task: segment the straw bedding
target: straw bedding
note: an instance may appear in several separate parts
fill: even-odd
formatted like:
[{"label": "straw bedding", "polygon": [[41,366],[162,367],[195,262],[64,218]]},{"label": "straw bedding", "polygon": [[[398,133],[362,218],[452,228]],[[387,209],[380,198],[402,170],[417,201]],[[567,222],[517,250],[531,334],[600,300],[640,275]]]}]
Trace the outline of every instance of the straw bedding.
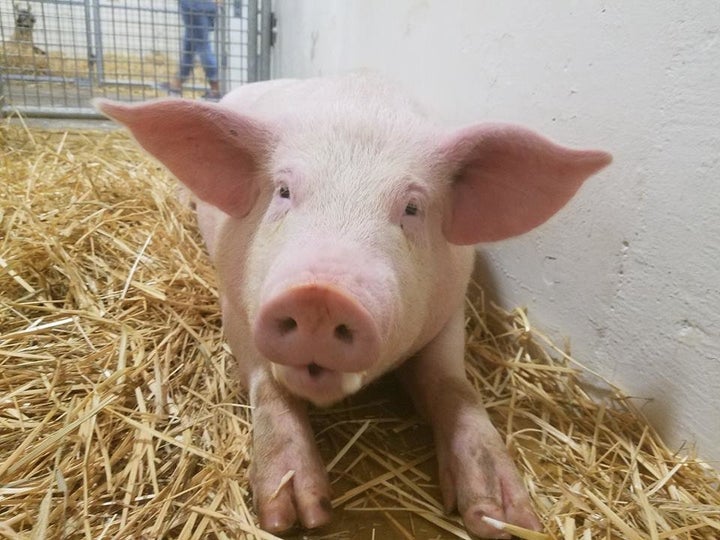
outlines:
[{"label": "straw bedding", "polygon": [[[65,55],[59,51],[44,51],[33,41],[32,32],[16,35],[0,43],[0,65],[7,74],[50,74],[56,77],[65,77],[73,79],[79,76],[86,76],[93,69],[86,58]],[[168,79],[174,75],[178,61],[173,59],[165,52],[153,51],[141,55],[133,55],[106,53],[103,57],[103,71],[120,80],[145,80]],[[194,76],[197,65],[192,72]]]},{"label": "straw bedding", "polygon": [[[16,124],[0,127],[0,523],[0,538],[273,538],[255,527],[247,476],[252,428],[246,400],[233,375],[233,360],[222,339],[216,287],[190,212],[176,200],[174,183],[122,133],[39,131]],[[611,387],[602,400],[592,400],[580,384],[582,368],[530,326],[522,309],[509,313],[484,302],[480,289],[468,306],[468,373],[515,456],[546,529],[546,538],[711,539],[720,537],[719,474],[691,455],[669,451],[626,397]],[[430,432],[389,380],[336,407],[313,412],[313,424],[334,485],[334,525],[317,532],[297,531],[287,537],[332,538],[468,538],[457,518],[441,512]]]},{"label": "straw bedding", "polygon": [[[103,70],[116,84],[107,79],[102,86],[94,85],[93,90],[94,95],[107,95],[119,99],[142,98],[147,99],[166,95],[167,91],[159,88],[158,83],[170,81],[174,77],[178,61],[166,53],[155,51],[140,56],[108,53],[103,58]],[[11,39],[0,43],[0,69],[9,75],[53,76],[53,80],[34,80],[35,89],[70,85],[74,87],[78,79],[86,78],[92,69],[86,58],[68,57],[57,51],[48,51],[45,55],[35,50],[32,41]],[[204,73],[199,65],[195,65],[188,79],[191,84],[186,84],[183,92],[186,97],[193,97],[199,95],[204,84]],[[133,85],[123,84],[132,81]],[[200,87],[193,90],[193,86]]]}]

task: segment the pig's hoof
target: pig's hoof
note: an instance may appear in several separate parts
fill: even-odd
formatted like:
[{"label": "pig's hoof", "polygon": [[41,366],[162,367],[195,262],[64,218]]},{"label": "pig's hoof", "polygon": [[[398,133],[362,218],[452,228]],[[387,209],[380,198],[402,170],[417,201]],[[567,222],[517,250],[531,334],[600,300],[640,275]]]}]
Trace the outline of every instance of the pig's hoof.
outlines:
[{"label": "pig's hoof", "polygon": [[494,528],[481,518],[485,516],[533,530],[541,531],[541,525],[532,507],[524,485],[500,437],[486,417],[471,415],[458,424],[458,431],[449,435],[445,440],[438,441],[438,457],[440,468],[440,481],[446,510],[451,511],[456,508],[461,515],[468,531],[482,538],[512,538],[509,534]]},{"label": "pig's hoof", "polygon": [[311,437],[304,429],[294,432],[292,422],[284,426],[289,431],[285,433],[260,428],[256,430],[254,445],[254,457],[250,477],[254,504],[258,515],[261,528],[267,531],[277,533],[285,531],[298,524],[306,528],[315,528],[327,524],[331,518],[330,489],[324,465]]},{"label": "pig's hoof", "polygon": [[260,525],[264,530],[275,533],[286,531],[299,523],[302,527],[310,529],[322,526],[328,523],[331,517],[331,506],[329,498],[317,490],[306,491],[291,486],[281,491],[273,500],[258,501],[258,510]]}]

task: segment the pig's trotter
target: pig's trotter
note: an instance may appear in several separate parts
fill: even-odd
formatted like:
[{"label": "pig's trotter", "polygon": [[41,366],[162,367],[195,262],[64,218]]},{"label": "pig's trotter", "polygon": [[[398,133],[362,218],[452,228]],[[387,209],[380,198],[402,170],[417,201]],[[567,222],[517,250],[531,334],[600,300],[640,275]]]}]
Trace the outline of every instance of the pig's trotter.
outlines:
[{"label": "pig's trotter", "polygon": [[278,388],[273,381],[269,380],[254,392],[253,422],[254,426],[253,440],[254,452],[251,473],[251,483],[254,503],[262,528],[271,532],[281,532],[290,528],[298,522],[308,529],[326,524],[331,519],[330,490],[324,466],[314,441],[304,405]]},{"label": "pig's trotter", "polygon": [[464,317],[462,309],[458,309],[445,328],[417,355],[400,368],[399,375],[420,411],[432,424],[439,465],[439,479],[445,508],[449,512],[457,509],[462,516],[467,529],[476,535],[486,538],[510,538],[508,534],[489,526],[481,518],[487,516],[527,528],[540,530],[540,523],[533,510],[524,485],[500,436],[493,426],[477,393],[466,379],[463,360],[464,344]]},{"label": "pig's trotter", "polygon": [[435,423],[434,429],[439,465],[440,482],[446,511],[458,510],[468,530],[482,537],[493,538],[509,538],[510,536],[495,529],[484,522],[481,516],[488,516],[534,530],[540,530],[540,524],[531,506],[526,490],[501,438],[491,423],[484,409],[478,401],[474,391],[466,381],[446,381],[443,390],[448,396],[441,408],[448,415],[443,422]]}]

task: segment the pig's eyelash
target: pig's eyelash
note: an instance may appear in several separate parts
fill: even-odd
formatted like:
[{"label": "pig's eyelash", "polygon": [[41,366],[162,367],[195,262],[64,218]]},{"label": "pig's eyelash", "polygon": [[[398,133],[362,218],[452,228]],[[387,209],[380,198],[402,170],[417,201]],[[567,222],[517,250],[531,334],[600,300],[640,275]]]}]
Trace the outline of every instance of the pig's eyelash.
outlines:
[{"label": "pig's eyelash", "polygon": [[419,211],[419,207],[417,202],[413,201],[409,201],[411,202],[408,202],[405,208],[404,213],[406,216],[414,216],[418,215]]},{"label": "pig's eyelash", "polygon": [[398,202],[402,201],[404,202],[404,206],[402,210],[402,217],[421,217],[424,212],[424,208],[427,201],[427,191],[420,183],[409,180]]}]

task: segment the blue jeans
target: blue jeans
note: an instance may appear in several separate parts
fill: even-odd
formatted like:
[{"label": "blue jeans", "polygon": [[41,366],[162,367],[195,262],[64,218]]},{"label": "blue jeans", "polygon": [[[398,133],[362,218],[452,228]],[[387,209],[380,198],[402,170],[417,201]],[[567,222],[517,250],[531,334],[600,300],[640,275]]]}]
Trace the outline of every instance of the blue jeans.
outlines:
[{"label": "blue jeans", "polygon": [[215,18],[217,14],[217,7],[214,1],[180,0],[180,9],[185,29],[183,38],[179,77],[181,81],[185,81],[193,71],[195,55],[199,56],[202,65],[207,79],[211,82],[218,82],[218,73],[217,60],[212,48],[209,37],[210,32],[214,27]]}]

